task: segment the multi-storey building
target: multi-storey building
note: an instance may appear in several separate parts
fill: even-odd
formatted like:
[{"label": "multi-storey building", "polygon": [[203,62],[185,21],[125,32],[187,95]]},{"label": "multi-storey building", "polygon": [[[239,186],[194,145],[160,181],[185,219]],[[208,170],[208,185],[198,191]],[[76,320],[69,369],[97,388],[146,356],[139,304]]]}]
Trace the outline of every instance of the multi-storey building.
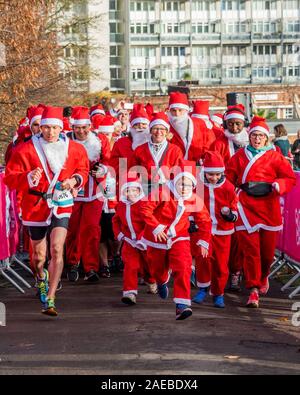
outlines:
[{"label": "multi-storey building", "polygon": [[109,0],[110,12],[109,16],[110,30],[110,85],[112,91],[124,91],[130,94],[157,94],[165,92],[168,84],[184,79],[197,80],[201,85],[270,84],[294,84],[300,82],[300,0],[178,0],[174,1],[164,0]]}]

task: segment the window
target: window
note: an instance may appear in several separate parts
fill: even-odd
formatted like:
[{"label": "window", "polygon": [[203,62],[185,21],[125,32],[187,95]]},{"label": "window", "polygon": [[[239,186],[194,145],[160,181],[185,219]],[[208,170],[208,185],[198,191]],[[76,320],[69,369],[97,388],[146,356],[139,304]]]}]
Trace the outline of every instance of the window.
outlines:
[{"label": "window", "polygon": [[276,66],[260,66],[258,67],[254,67],[253,70],[253,77],[256,78],[271,78],[269,77],[275,78],[277,75],[277,71]]},{"label": "window", "polygon": [[176,56],[176,57],[181,56],[185,56],[186,52],[186,48],[184,47],[162,47],[161,53],[162,57],[166,57],[165,56],[169,57]]},{"label": "window", "polygon": [[235,10],[233,11],[240,10],[245,10],[246,6],[246,0],[222,0],[222,10],[224,11],[228,11]]},{"label": "window", "polygon": [[277,7],[277,1],[275,0],[253,0],[253,6],[254,10],[275,10]]}]

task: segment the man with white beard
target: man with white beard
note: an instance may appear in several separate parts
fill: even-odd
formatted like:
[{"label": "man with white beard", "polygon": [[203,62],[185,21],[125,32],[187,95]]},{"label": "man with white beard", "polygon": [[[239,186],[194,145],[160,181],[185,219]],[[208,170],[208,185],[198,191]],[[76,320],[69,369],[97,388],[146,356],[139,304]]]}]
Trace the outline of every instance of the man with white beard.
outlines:
[{"label": "man with white beard", "polygon": [[[86,183],[88,175],[88,160],[86,152],[80,145],[70,140],[61,133],[63,129],[63,108],[46,107],[43,113],[40,126],[42,133],[36,135],[29,141],[16,148],[6,168],[5,175],[5,182],[10,189],[20,191],[23,198],[21,204],[23,226],[28,226],[32,250],[32,264],[37,274],[37,280],[40,300],[43,306],[42,313],[51,316],[57,316],[57,311],[55,305],[55,295],[61,276],[63,268],[63,249],[67,233],[68,226],[73,206],[73,197],[75,190],[80,188]],[[47,232],[50,238],[50,254],[49,273],[44,267],[47,254]]]},{"label": "man with white beard", "polygon": [[172,92],[170,95],[168,116],[171,126],[170,132],[172,135],[171,143],[175,144],[181,149],[184,159],[197,162],[201,159],[209,147],[206,147],[205,139],[206,127],[203,130],[203,125],[199,119],[190,117],[189,114],[190,109],[187,95],[179,92]]},{"label": "man with white beard", "polygon": [[127,167],[130,162],[134,153],[134,151],[137,147],[142,145],[148,141],[150,137],[150,133],[149,128],[150,120],[148,115],[143,105],[144,104],[136,104],[132,112],[130,119],[130,131],[128,136],[123,137],[116,141],[112,150],[111,158],[110,162],[110,166],[114,168],[118,181],[120,176],[126,178],[128,169],[123,166],[120,169],[120,159],[127,159]]},{"label": "man with white beard", "polygon": [[103,192],[104,188],[99,187],[99,184],[105,181],[105,177],[108,171],[107,167],[110,156],[110,151],[109,142],[105,135],[97,135],[91,131],[91,122],[89,116],[88,108],[84,107],[74,107],[72,115],[72,125],[73,131],[67,136],[83,146],[87,153],[90,165],[90,171],[88,182],[79,191],[78,195],[75,199],[74,209],[70,220],[70,224],[66,241],[67,276],[70,282],[76,282],[79,278],[79,264],[81,259],[85,275],[84,280],[90,282],[97,282],[99,279],[98,273],[100,264],[99,259],[99,247],[101,235],[100,221],[101,217],[104,199]]},{"label": "man with white beard", "polygon": [[249,138],[246,126],[246,120],[245,109],[242,104],[238,104],[234,106],[229,106],[223,117],[224,123],[224,135],[221,135],[211,146],[210,150],[219,152],[223,158],[225,165],[226,166],[229,161],[234,154],[241,148],[246,147],[249,143]]}]

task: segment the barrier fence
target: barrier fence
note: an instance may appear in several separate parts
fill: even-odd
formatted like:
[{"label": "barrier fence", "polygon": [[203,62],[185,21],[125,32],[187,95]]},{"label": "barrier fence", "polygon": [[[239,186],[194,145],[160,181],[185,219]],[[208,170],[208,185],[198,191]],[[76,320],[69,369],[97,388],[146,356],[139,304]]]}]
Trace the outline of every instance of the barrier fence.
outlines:
[{"label": "barrier fence", "polygon": [[[282,287],[282,291],[284,291],[292,286],[300,277],[300,172],[296,172],[297,180],[297,186],[288,194],[281,198],[281,204],[284,228],[279,234],[277,246],[277,249],[279,256],[274,263],[272,269],[273,269],[270,275],[271,279],[283,266],[288,266],[295,270],[296,274]],[[300,286],[297,286],[289,296],[289,298],[292,298],[300,293]]]}]

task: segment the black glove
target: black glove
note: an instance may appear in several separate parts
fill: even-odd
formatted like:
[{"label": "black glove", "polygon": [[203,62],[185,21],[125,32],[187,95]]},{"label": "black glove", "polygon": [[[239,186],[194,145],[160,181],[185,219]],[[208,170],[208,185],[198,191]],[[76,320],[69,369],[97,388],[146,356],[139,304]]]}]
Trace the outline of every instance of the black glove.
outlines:
[{"label": "black glove", "polygon": [[236,214],[234,214],[230,209],[228,214],[223,214],[222,209],[221,211],[221,215],[223,219],[227,222],[232,222],[232,223],[236,222],[238,218]]}]

